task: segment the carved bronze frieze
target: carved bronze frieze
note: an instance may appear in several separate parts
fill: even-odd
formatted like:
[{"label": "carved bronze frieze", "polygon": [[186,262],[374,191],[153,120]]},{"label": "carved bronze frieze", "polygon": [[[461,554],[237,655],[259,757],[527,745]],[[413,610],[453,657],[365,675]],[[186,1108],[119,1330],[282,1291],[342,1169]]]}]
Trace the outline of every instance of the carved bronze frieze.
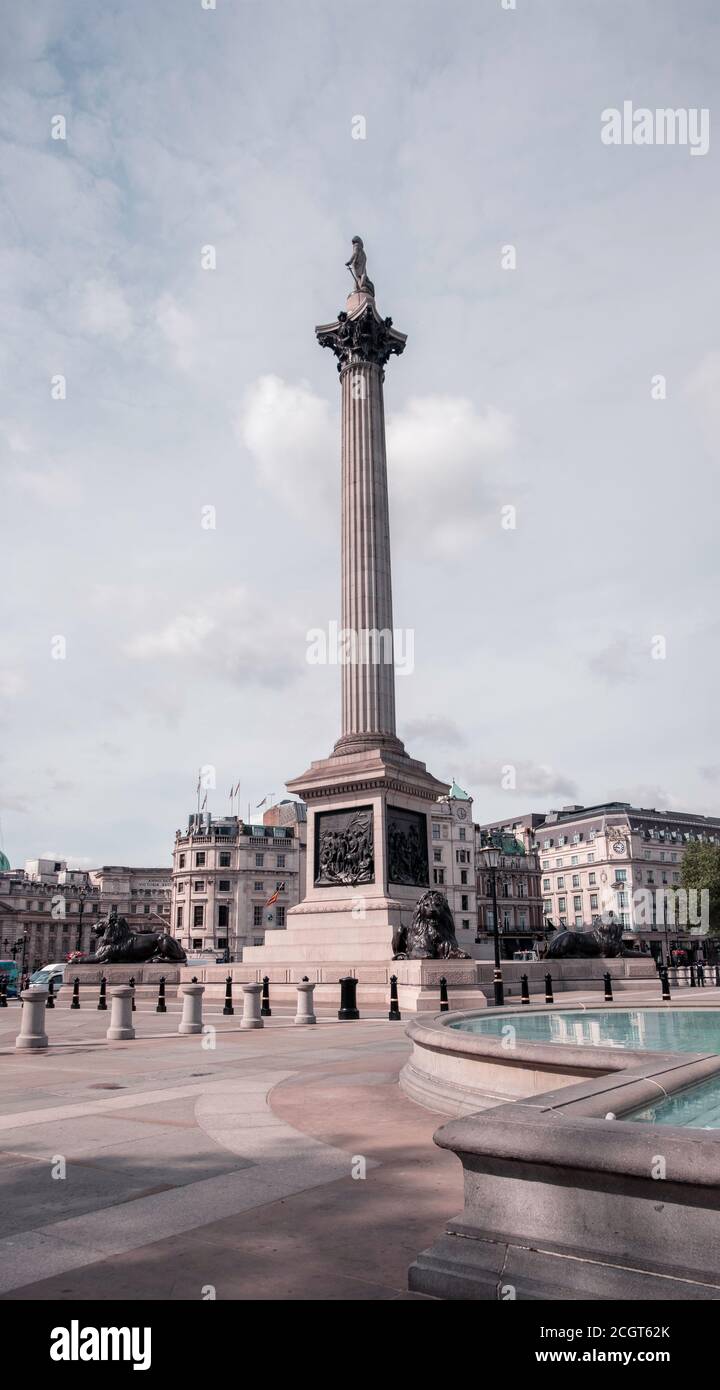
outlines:
[{"label": "carved bronze frieze", "polygon": [[356,885],[374,882],[374,840],[372,807],[365,806],[336,812],[319,812],[315,818],[315,853],[314,886]]},{"label": "carved bronze frieze", "polygon": [[388,807],[387,842],[388,881],[396,884],[426,887],[429,883],[429,873],[427,843],[427,816],[418,812]]}]

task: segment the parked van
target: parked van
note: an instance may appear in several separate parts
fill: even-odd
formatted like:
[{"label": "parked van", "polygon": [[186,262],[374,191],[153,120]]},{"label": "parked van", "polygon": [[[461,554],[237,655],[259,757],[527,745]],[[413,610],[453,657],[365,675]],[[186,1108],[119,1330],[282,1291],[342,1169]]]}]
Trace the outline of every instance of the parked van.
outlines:
[{"label": "parked van", "polygon": [[66,962],[48,964],[30,976],[30,985],[47,989],[51,980],[54,994],[58,993],[64,981]]}]

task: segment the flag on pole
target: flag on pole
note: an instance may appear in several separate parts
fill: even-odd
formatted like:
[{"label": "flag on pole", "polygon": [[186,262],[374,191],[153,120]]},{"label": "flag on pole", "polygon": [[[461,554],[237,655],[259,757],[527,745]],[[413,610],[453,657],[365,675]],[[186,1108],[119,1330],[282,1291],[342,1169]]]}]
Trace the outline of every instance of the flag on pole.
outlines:
[{"label": "flag on pole", "polygon": [[285,890],[286,884],[284,881],[276,884],[276,888],[274,892],[265,904],[265,909],[273,905],[277,902],[280,893]]},{"label": "flag on pole", "polygon": [[208,798],[207,791],[203,800],[201,810],[205,810],[207,806],[207,802]]},{"label": "flag on pole", "polygon": [[262,802],[257,803],[256,809],[259,809],[264,806],[267,800],[267,796],[266,796],[260,801]]}]

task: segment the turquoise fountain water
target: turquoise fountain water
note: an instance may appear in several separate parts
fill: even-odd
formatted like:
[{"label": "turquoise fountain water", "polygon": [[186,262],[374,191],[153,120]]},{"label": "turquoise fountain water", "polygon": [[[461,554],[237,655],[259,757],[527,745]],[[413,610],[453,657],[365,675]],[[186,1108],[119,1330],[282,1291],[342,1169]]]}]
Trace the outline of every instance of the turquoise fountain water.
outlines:
[{"label": "turquoise fountain water", "polygon": [[720,1009],[640,1009],[602,1009],[480,1015],[450,1024],[453,1029],[478,1035],[501,1038],[509,1036],[502,1030],[512,1027],[517,1042],[676,1052],[720,1053]]},{"label": "turquoise fountain water", "polygon": [[720,1077],[714,1077],[620,1117],[624,1120],[707,1129],[720,1129]]}]

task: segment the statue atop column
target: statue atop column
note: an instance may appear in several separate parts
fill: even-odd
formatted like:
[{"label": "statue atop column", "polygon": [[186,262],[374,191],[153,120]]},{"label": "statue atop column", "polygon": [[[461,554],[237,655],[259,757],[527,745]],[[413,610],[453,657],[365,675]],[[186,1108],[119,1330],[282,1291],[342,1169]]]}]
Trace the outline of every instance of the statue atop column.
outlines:
[{"label": "statue atop column", "polygon": [[355,282],[355,288],[358,293],[364,293],[374,297],[375,292],[373,283],[369,279],[366,272],[366,254],[364,250],[363,241],[356,235],[352,240],[353,251],[350,260],[345,263],[350,270]]}]

